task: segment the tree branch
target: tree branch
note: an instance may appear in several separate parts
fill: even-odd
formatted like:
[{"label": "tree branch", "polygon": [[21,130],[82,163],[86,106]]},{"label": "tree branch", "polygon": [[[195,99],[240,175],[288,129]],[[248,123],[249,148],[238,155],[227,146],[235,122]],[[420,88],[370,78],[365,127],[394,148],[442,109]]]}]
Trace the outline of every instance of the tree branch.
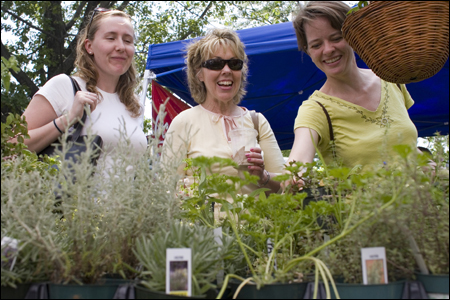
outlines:
[{"label": "tree branch", "polygon": [[29,22],[25,20],[16,14],[10,11],[6,8],[2,7],[1,9],[6,13],[12,16],[20,21],[24,23],[30,27],[35,29],[41,32],[58,40],[60,38],[58,38],[50,32],[42,30],[41,28],[35,26]]},{"label": "tree branch", "polygon": [[[29,87],[29,97],[31,98],[39,89],[35,84],[28,76],[26,73],[21,70],[17,73],[13,69],[9,69],[10,72],[18,82],[22,85]],[[2,56],[9,60],[11,56],[10,52],[8,50],[5,45],[1,41],[1,56]]]},{"label": "tree branch", "polygon": [[74,24],[76,21],[80,16],[83,11],[84,8],[87,2],[88,1],[82,1],[79,6],[78,6],[76,11],[74,15],[70,21],[66,24],[65,28],[66,32],[68,32]]},{"label": "tree branch", "polygon": [[122,4],[116,9],[123,11],[127,5],[128,5],[130,1],[123,1]]},{"label": "tree branch", "polygon": [[[199,18],[199,20],[204,18],[209,9],[212,7],[213,1],[210,1],[208,5],[202,13]],[[180,40],[182,40],[186,39],[189,35],[193,33],[193,30],[192,29],[188,31],[185,35],[180,38]]]}]

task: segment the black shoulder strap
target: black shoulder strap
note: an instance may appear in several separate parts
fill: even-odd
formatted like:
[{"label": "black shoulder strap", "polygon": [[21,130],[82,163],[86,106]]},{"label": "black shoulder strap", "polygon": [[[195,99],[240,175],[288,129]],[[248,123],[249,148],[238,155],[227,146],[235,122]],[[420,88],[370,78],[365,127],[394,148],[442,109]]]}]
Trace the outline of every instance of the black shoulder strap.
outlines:
[{"label": "black shoulder strap", "polygon": [[251,110],[250,112],[249,110],[254,126],[254,127],[257,132],[257,141],[259,145],[259,120],[258,116],[255,111],[256,110]]},{"label": "black shoulder strap", "polygon": [[[75,130],[73,134],[71,134],[72,138],[72,141],[76,141],[80,135],[87,116],[86,113],[86,111],[84,111],[81,121],[80,121],[74,125]],[[81,91],[81,89],[78,83],[75,79],[70,76],[68,77],[71,79],[74,93],[74,97],[78,91]]]},{"label": "black shoulder strap", "polygon": [[334,141],[334,134],[332,126],[331,119],[326,109],[323,105],[323,104],[318,101],[316,101],[322,108],[327,118],[328,123],[329,127],[330,139],[330,141]]},{"label": "black shoulder strap", "polygon": [[336,159],[337,157],[335,145],[335,141],[333,129],[331,121],[331,119],[328,112],[324,106],[323,104],[316,100],[315,100],[322,108],[326,116],[328,123],[330,138],[331,147],[332,151],[333,158]]}]

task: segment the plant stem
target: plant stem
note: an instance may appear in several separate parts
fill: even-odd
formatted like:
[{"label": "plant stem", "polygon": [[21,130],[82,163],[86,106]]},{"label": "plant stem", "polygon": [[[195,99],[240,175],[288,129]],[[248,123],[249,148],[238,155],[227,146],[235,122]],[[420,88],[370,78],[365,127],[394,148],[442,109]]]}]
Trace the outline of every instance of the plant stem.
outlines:
[{"label": "plant stem", "polygon": [[249,282],[254,279],[251,277],[250,277],[246,279],[240,284],[235,293],[233,296],[233,299],[236,299],[238,294],[239,294],[240,290]]},{"label": "plant stem", "polygon": [[[350,234],[352,232],[363,223],[374,216],[377,212],[373,211],[366,216],[360,220],[352,227],[346,231],[341,232],[340,234],[332,239],[299,258],[297,258],[289,262],[286,270],[287,271],[293,267],[298,260],[299,262],[303,258],[309,257],[315,254],[328,246]],[[397,198],[405,184],[405,178],[402,183],[399,190],[395,192],[391,199],[386,203],[380,207],[379,212],[385,209],[395,202]]]},{"label": "plant stem", "polygon": [[245,279],[239,276],[232,274],[227,274],[225,277],[222,287],[216,299],[221,299],[221,298],[223,295],[228,284],[229,278],[234,278],[239,280],[244,281]]},{"label": "plant stem", "polygon": [[226,212],[229,220],[232,226],[231,226],[236,236],[236,238],[241,249],[246,260],[250,270],[252,273],[253,277],[256,277],[256,274],[251,263],[250,259],[249,259],[242,242],[237,231],[236,225],[234,221],[230,216],[229,210],[227,209],[226,208]]}]

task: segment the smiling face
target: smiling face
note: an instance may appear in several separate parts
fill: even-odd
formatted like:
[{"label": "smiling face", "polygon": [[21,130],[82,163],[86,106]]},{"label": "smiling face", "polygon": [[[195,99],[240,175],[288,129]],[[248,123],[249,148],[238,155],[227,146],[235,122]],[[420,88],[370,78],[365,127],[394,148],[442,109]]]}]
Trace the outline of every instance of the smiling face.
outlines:
[{"label": "smiling face", "polygon": [[[207,93],[205,102],[214,102],[220,105],[229,105],[233,104],[233,99],[238,92],[241,83],[242,71],[234,71],[229,68],[227,63],[222,70],[210,70],[204,67],[201,68],[198,74],[199,80],[204,82]],[[229,47],[223,46],[216,51],[213,56],[205,60],[213,58],[220,58],[226,60],[233,58],[237,58]]]},{"label": "smiling face", "polygon": [[308,22],[304,26],[307,43],[307,52],[317,67],[325,73],[328,77],[341,76],[345,74],[354,63],[356,64],[352,48],[349,45],[344,39],[340,30],[334,29],[327,18],[320,17]]},{"label": "smiling face", "polygon": [[129,69],[135,52],[134,39],[134,31],[129,19],[118,16],[113,16],[102,19],[99,28],[96,33],[93,40],[85,39],[85,45],[86,51],[93,56],[94,62],[99,73],[99,78],[111,79],[116,80]]}]

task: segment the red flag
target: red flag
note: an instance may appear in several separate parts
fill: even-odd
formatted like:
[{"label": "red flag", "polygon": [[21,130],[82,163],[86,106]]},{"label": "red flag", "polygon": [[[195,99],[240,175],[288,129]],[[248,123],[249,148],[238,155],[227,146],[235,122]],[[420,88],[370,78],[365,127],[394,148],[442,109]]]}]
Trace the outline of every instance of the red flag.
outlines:
[{"label": "red flag", "polygon": [[[169,127],[174,117],[184,110],[185,110],[191,107],[188,104],[180,100],[174,96],[168,91],[159,84],[153,80],[152,83],[152,127],[154,134],[157,130],[157,126],[161,126],[159,120],[159,113],[161,104],[167,103],[165,109],[166,114],[162,123],[164,127],[160,140],[163,141],[165,137],[165,134]],[[170,99],[167,101],[168,97]]]}]

